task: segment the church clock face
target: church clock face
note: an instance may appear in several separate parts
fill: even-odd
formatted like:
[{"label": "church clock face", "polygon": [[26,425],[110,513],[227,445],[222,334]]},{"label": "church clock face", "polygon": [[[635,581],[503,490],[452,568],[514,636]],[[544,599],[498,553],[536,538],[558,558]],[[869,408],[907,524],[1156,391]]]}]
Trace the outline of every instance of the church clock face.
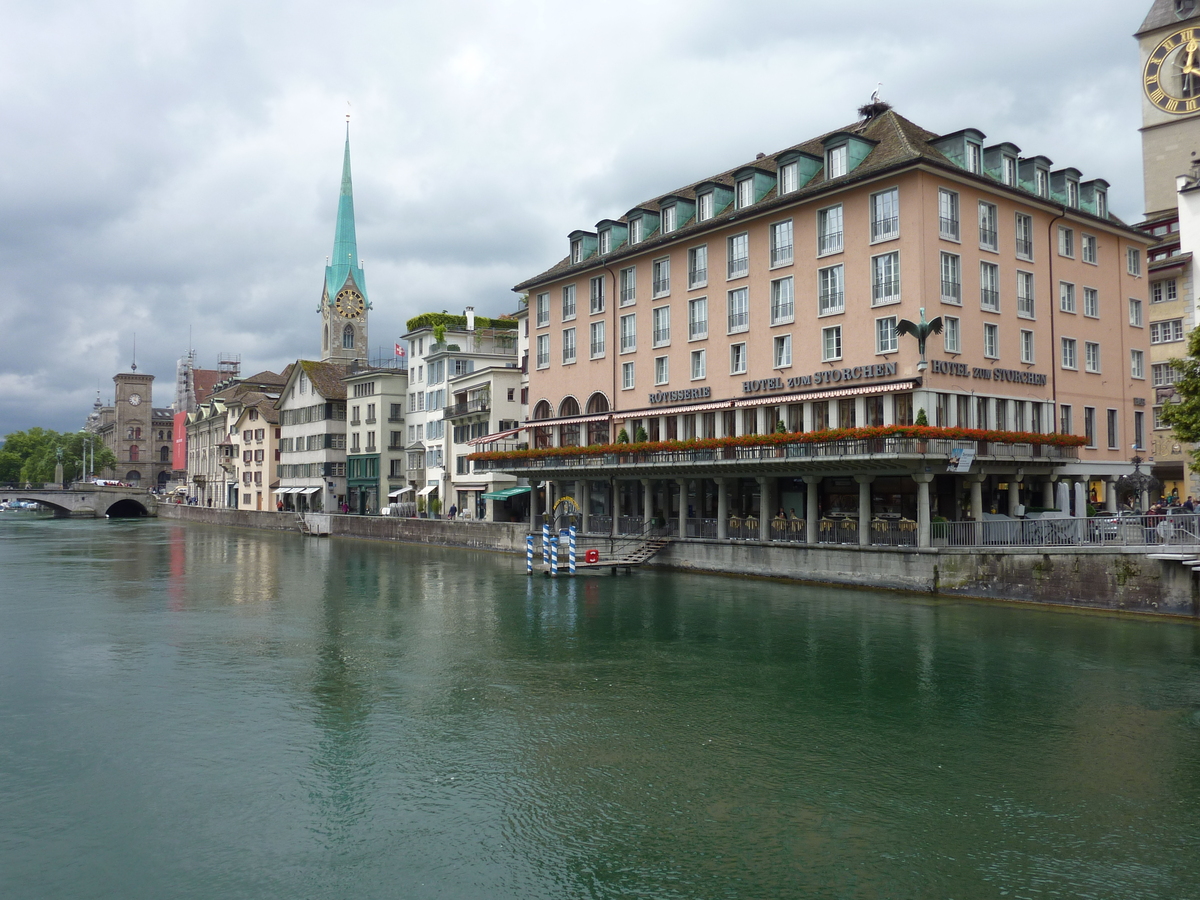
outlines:
[{"label": "church clock face", "polygon": [[1153,104],[1167,113],[1182,115],[1196,112],[1200,106],[1200,28],[1181,28],[1164,38],[1152,52],[1147,61],[1144,72],[1144,87],[1147,97]]},{"label": "church clock face", "polygon": [[132,406],[137,406],[141,403],[141,399],[142,399],[138,393],[131,393],[128,398],[128,403]]},{"label": "church clock face", "polygon": [[345,289],[338,293],[335,300],[335,308],[340,315],[349,319],[357,319],[363,314],[365,307],[363,296],[353,289]]}]

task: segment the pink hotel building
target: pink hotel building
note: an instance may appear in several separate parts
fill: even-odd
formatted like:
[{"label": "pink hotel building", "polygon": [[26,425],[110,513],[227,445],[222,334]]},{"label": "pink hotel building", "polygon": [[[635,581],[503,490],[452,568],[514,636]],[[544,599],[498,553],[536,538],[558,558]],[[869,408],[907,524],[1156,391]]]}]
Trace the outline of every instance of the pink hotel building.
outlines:
[{"label": "pink hotel building", "polygon": [[[655,198],[591,229],[571,232],[568,257],[514,289],[528,295],[530,448],[601,445],[643,429],[649,442],[913,423],[924,413],[929,425],[1082,436],[1083,447],[996,441],[975,443],[976,461],[954,465],[951,443],[817,444],[695,452],[496,458],[475,463],[547,483],[550,493],[534,509],[568,493],[581,503],[589,530],[619,530],[653,516],[692,536],[779,537],[779,509],[802,541],[849,519],[864,544],[868,524],[904,522],[927,544],[930,514],[954,520],[1054,504],[1056,480],[1085,481],[1097,505],[1115,508],[1115,479],[1132,471],[1130,456],[1146,445],[1149,396],[1144,236],[1108,213],[1107,184],[1004,143],[987,145],[979,130],[933,135],[880,104],[857,123]],[[941,319],[941,332],[928,335],[923,366],[916,336],[897,333],[898,322]]]}]

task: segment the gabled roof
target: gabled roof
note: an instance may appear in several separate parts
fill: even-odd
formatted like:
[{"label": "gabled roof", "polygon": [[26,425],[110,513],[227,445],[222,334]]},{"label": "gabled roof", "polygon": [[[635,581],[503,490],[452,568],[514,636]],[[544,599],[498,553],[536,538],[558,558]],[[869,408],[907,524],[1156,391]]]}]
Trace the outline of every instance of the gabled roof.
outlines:
[{"label": "gabled roof", "polygon": [[1196,3],[1194,8],[1190,14],[1181,16],[1177,14],[1175,0],[1155,0],[1143,23],[1135,34],[1135,37],[1157,29],[1177,24],[1184,21],[1200,18],[1200,2]]},{"label": "gabled roof", "polygon": [[287,395],[287,390],[303,370],[316,393],[326,400],[344,400],[346,396],[346,385],[342,380],[348,372],[348,367],[341,363],[306,360],[298,360],[287,368],[289,376],[275,403],[276,407],[280,406]]}]

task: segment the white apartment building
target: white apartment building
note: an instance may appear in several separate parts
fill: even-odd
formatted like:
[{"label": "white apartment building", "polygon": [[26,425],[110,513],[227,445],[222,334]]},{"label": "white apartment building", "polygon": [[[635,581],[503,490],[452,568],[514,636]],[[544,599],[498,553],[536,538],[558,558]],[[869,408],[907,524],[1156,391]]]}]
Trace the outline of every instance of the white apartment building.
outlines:
[{"label": "white apartment building", "polygon": [[287,510],[321,512],[337,512],[346,501],[346,442],[347,422],[345,366],[335,363],[299,360],[294,365],[278,402],[281,434],[280,438],[279,487],[275,490]]},{"label": "white apartment building", "polygon": [[354,372],[344,377],[349,415],[347,459],[347,496],[351,514],[373,514],[389,502],[389,495],[396,494],[395,500],[404,500],[414,491],[408,484],[405,451],[405,409],[408,381],[407,358],[394,359],[396,368],[369,368]]}]

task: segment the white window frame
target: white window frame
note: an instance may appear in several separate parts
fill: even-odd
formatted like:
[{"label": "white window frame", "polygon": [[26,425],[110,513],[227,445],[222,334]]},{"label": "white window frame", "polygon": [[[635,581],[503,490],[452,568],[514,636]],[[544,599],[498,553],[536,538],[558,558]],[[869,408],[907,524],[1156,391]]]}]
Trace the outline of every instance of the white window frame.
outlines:
[{"label": "white window frame", "polygon": [[961,321],[959,317],[944,316],[943,343],[945,352],[953,354],[961,354]]},{"label": "white window frame", "polygon": [[[703,244],[688,249],[688,286],[689,290],[699,289],[707,286],[708,280],[707,245]],[[704,264],[702,268],[696,265],[702,255]]]},{"label": "white window frame", "polygon": [[1024,364],[1033,364],[1035,361],[1035,334],[1032,330],[1026,329],[1020,330],[1021,342],[1021,362]]},{"label": "white window frame", "polygon": [[611,252],[612,229],[601,229],[598,236],[598,243],[599,255],[604,256]]},{"label": "white window frame", "polygon": [[[900,234],[899,201],[899,187],[890,188],[872,193],[869,198],[870,241],[871,244],[897,239]],[[878,215],[889,211],[891,215]],[[878,208],[883,204],[883,209]]]},{"label": "white window frame", "polygon": [[544,292],[536,295],[535,300],[535,326],[539,328],[548,326],[550,319],[550,301],[548,292]]},{"label": "white window frame", "polygon": [[590,359],[598,359],[606,357],[606,324],[605,320],[598,320],[590,323],[589,345],[590,353]]},{"label": "white window frame", "polygon": [[1098,265],[1098,245],[1096,236],[1081,232],[1080,247],[1081,261],[1087,264]]},{"label": "white window frame", "polygon": [[657,348],[670,346],[670,306],[660,306],[652,308],[652,348]]},{"label": "white window frame", "polygon": [[706,221],[714,217],[715,203],[714,193],[711,190],[697,195],[697,222]]},{"label": "white window frame", "polygon": [[985,322],[983,325],[983,357],[990,359],[999,359],[999,327],[997,323],[991,322]]},{"label": "white window frame", "polygon": [[550,339],[549,334],[540,334],[536,336],[536,368],[540,370],[549,368],[550,362]]},{"label": "white window frame", "polygon": [[677,230],[678,226],[678,213],[676,204],[671,204],[661,208],[660,228],[661,234],[668,234]]},{"label": "white window frame", "polygon": [[1074,244],[1074,229],[1059,224],[1057,233],[1058,235],[1058,255],[1065,258],[1075,259]]},{"label": "white window frame", "polygon": [[630,361],[622,363],[622,390],[631,390],[635,388],[635,363]]},{"label": "white window frame", "polygon": [[825,155],[825,179],[829,180],[846,175],[849,170],[848,143],[843,143],[836,146],[827,148]]},{"label": "white window frame", "polygon": [[798,190],[798,163],[794,161],[781,165],[778,170],[778,194],[782,195]]},{"label": "white window frame", "polygon": [[730,345],[730,374],[745,374],[747,370],[747,355],[746,350],[747,346],[745,342],[738,342]]},{"label": "white window frame", "polygon": [[1078,356],[1077,339],[1069,337],[1062,337],[1060,341],[1060,365],[1062,369],[1078,371]]},{"label": "white window frame", "polygon": [[[749,236],[747,231],[728,237],[726,242],[727,246],[727,281],[745,277],[749,274]],[[735,247],[744,247],[744,255],[735,256]]]},{"label": "white window frame", "polygon": [[594,315],[604,313],[605,309],[604,282],[604,275],[592,277],[589,282],[589,304],[590,314]]},{"label": "white window frame", "polygon": [[1085,371],[1091,373],[1101,373],[1100,348],[1100,342],[1085,341]]},{"label": "white window frame", "polygon": [[1133,298],[1129,298],[1129,320],[1131,327],[1144,327],[1144,317],[1142,303],[1141,299]]},{"label": "white window frame", "polygon": [[[770,268],[792,265],[794,258],[794,235],[793,222],[791,218],[770,224]],[[786,233],[786,244],[780,239]]]},{"label": "white window frame", "polygon": [[638,216],[628,219],[628,232],[627,239],[630,246],[640,243],[644,240],[644,221],[642,216]]},{"label": "white window frame", "polygon": [[773,368],[777,369],[790,368],[792,364],[792,338],[791,334],[774,335],[773,344]]},{"label": "white window frame", "polygon": [[[817,273],[818,281],[818,317],[845,313],[845,294],[844,263],[818,269]],[[829,290],[826,281],[836,281],[836,290]]]},{"label": "white window frame", "polygon": [[1141,258],[1140,249],[1133,247],[1127,247],[1127,273],[1132,276],[1141,277]]},{"label": "white window frame", "polygon": [[842,359],[842,329],[840,325],[827,326],[822,329],[822,341],[821,346],[822,362],[838,361]]},{"label": "white window frame", "polygon": [[1064,281],[1060,281],[1060,312],[1072,314],[1075,314],[1077,310],[1076,299],[1076,287],[1074,283]]},{"label": "white window frame", "polygon": [[754,204],[754,177],[750,176],[739,180],[735,183],[735,187],[736,209],[744,209]]},{"label": "white window frame", "polygon": [[898,336],[896,329],[898,316],[879,317],[875,321],[876,355],[886,355],[898,351]]},{"label": "white window frame", "polygon": [[938,195],[939,229],[939,235],[941,239],[955,242],[961,242],[960,196],[958,192],[941,187]]},{"label": "white window frame", "polygon": [[940,255],[940,265],[941,303],[958,306],[962,306],[962,281],[961,258],[959,254],[942,251]]},{"label": "white window frame", "polygon": [[665,256],[652,261],[652,299],[656,299],[670,295],[670,256]]},{"label": "white window frame", "polygon": [[[871,304],[873,308],[901,302],[901,272],[899,250],[876,255],[871,258],[872,297]],[[889,271],[892,277],[888,277]]]},{"label": "white window frame", "polygon": [[[844,214],[843,205],[839,203],[817,211],[817,256],[821,257],[843,252],[844,246]],[[836,223],[836,231],[830,227],[831,223]]]},{"label": "white window frame", "polygon": [[699,349],[691,351],[691,381],[702,380],[706,378],[706,349]]},{"label": "white window frame", "polygon": [[734,334],[749,331],[749,291],[748,286],[727,291],[727,334]]},{"label": "white window frame", "polygon": [[1017,317],[1022,319],[1031,320],[1036,320],[1036,283],[1034,273],[1023,270],[1016,270],[1016,295]]},{"label": "white window frame", "polygon": [[770,313],[772,326],[793,323],[795,319],[795,302],[794,279],[792,275],[773,280],[770,284]]},{"label": "white window frame", "polygon": [[987,201],[979,201],[979,245],[981,249],[993,252],[998,252],[998,207],[994,204]]},{"label": "white window frame", "polygon": [[619,320],[620,342],[620,354],[624,354],[636,352],[637,346],[636,321],[636,312],[620,316]]},{"label": "white window frame", "polygon": [[[709,319],[707,301],[707,297],[701,297],[690,300],[688,304],[688,315],[689,341],[708,339]],[[703,318],[696,316],[696,311],[703,309]]]},{"label": "white window frame", "polygon": [[577,309],[575,284],[562,286],[562,322],[573,321],[577,315]]},{"label": "white window frame", "polygon": [[562,363],[566,365],[575,363],[577,358],[576,331],[575,326],[562,330]]},{"label": "white window frame", "polygon": [[997,313],[1001,311],[1000,298],[999,266],[995,263],[981,260],[980,267],[980,310]]},{"label": "white window frame", "polygon": [[636,266],[629,266],[619,270],[618,274],[619,294],[619,307],[625,307],[636,304]]},{"label": "white window frame", "polygon": [[655,385],[664,385],[669,383],[669,356],[663,355],[654,358],[654,381]]},{"label": "white window frame", "polygon": [[1017,212],[1015,216],[1015,254],[1017,259],[1033,262],[1034,256],[1033,217],[1025,213]]},{"label": "white window frame", "polygon": [[1098,289],[1084,286],[1083,291],[1083,316],[1091,318],[1099,318],[1099,296]]}]

